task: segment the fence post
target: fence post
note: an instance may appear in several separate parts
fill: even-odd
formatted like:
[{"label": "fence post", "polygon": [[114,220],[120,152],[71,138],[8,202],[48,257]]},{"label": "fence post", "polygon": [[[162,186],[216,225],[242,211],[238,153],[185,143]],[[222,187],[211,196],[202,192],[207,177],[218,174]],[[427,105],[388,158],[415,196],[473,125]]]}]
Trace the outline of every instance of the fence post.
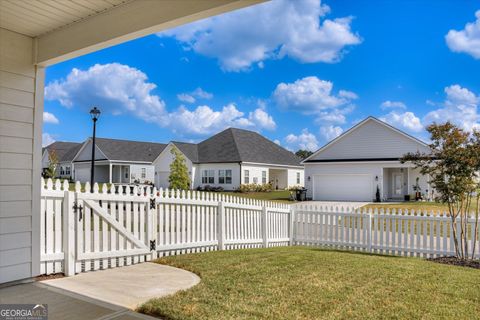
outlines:
[{"label": "fence post", "polygon": [[223,202],[220,201],[218,204],[218,208],[217,212],[218,216],[217,221],[217,232],[218,246],[218,250],[225,250],[225,230],[224,225],[225,227],[224,220],[224,216],[225,218],[224,211]]},{"label": "fence post", "polygon": [[[147,261],[149,261],[156,258],[156,245],[154,227],[154,216],[156,212],[156,197],[152,197],[154,198],[149,198],[149,202],[146,203],[147,209],[147,215],[146,224],[147,222],[146,230],[147,244],[150,248],[150,256],[147,255]],[[145,189],[145,197],[152,196]]]},{"label": "fence post", "polygon": [[372,218],[373,218],[372,214],[372,210],[370,209],[368,213],[367,224],[366,222],[367,232],[367,250],[370,254],[372,251]]},{"label": "fence post", "polygon": [[263,243],[263,247],[266,248],[268,247],[268,243],[267,224],[267,208],[268,207],[264,206],[262,208],[262,233]]},{"label": "fence post", "polygon": [[292,246],[293,246],[294,242],[294,219],[295,211],[293,207],[294,206],[290,206],[289,219],[289,245]]},{"label": "fence post", "polygon": [[64,272],[65,276],[71,276],[75,275],[75,222],[73,209],[74,203],[74,199],[75,193],[68,191],[64,191],[63,208],[63,240],[64,262]]}]

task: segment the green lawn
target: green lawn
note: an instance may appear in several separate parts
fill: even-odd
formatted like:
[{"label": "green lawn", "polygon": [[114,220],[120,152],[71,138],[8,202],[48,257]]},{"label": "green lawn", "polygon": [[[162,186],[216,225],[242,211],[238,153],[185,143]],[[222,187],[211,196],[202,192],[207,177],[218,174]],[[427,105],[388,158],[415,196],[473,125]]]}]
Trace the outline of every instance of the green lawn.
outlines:
[{"label": "green lawn", "polygon": [[290,199],[290,192],[287,190],[280,190],[282,191],[260,192],[243,193],[237,192],[224,192],[222,193],[227,194],[235,196],[251,198],[260,200],[279,201],[279,202],[292,203]]},{"label": "green lawn", "polygon": [[[390,210],[394,209],[399,210],[399,209],[406,210],[406,209],[410,210],[414,209],[415,210],[429,211],[427,212],[434,211],[435,214],[439,211],[443,212],[444,211],[448,213],[448,205],[437,202],[435,202],[409,201],[411,202],[387,203],[389,202],[377,203],[373,203],[362,207],[368,209],[370,208],[375,209],[375,208],[379,209],[384,208],[384,209],[389,208]],[[470,207],[472,211],[476,210],[476,200],[473,200]]]},{"label": "green lawn", "polygon": [[388,257],[349,252],[343,252],[303,247],[285,247],[266,249],[252,249],[191,254],[162,258],[156,262],[189,270],[199,275],[203,279],[197,286],[168,297],[151,300],[140,307],[138,311],[167,319],[369,319],[447,319],[474,319],[480,314],[480,270],[438,264],[415,258]]}]

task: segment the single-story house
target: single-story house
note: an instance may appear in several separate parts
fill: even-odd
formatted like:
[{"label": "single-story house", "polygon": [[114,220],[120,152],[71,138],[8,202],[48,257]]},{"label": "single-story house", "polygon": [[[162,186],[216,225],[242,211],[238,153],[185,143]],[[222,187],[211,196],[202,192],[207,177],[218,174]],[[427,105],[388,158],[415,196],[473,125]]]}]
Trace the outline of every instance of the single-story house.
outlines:
[{"label": "single-story house", "polygon": [[[95,181],[124,184],[137,183],[153,183],[155,179],[154,173],[155,171],[153,163],[158,156],[165,148],[167,144],[124,140],[100,138],[96,138],[95,161]],[[90,174],[92,151],[92,138],[85,141],[73,160],[73,179],[82,182],[90,181]]]},{"label": "single-story house", "polygon": [[406,195],[415,194],[414,187],[418,181],[423,197],[431,198],[432,190],[428,182],[429,178],[423,175],[409,163],[402,164],[400,160],[406,153],[418,151],[428,153],[429,149],[426,143],[374,117],[368,117],[350,129],[328,143],[302,162],[305,166],[307,197],[316,200],[369,201],[376,199],[377,187],[382,201],[395,200],[404,200]]},{"label": "single-story house", "polygon": [[[271,183],[273,188],[280,190],[290,187],[304,185],[304,170],[299,158],[291,152],[255,132],[241,129],[229,128],[197,144],[173,141],[167,144],[100,138],[96,138],[95,165],[95,181],[123,184],[136,183],[154,183],[157,188],[169,188],[170,165],[174,159],[171,150],[174,146],[184,155],[191,180],[189,185],[193,188],[209,186],[214,187],[222,187],[226,190],[235,190],[242,184],[264,184]],[[75,154],[71,157],[70,170],[72,179],[81,182],[90,181],[90,174],[92,141],[89,137],[81,146],[76,148]]]},{"label": "single-story house", "polygon": [[72,166],[72,162],[75,156],[82,146],[82,143],[56,141],[43,149],[42,156],[42,171],[45,172],[50,165],[52,155],[56,157],[58,162],[57,164],[55,177],[57,177],[70,180],[73,176]]},{"label": "single-story house", "polygon": [[180,142],[171,142],[154,162],[155,168],[155,186],[164,188],[168,187],[169,166],[173,158],[170,150],[174,146],[182,152],[186,159],[193,188],[209,186],[222,187],[226,190],[235,190],[242,184],[262,184],[271,183],[274,189],[279,190],[298,185],[304,186],[304,169],[300,159],[291,152],[255,132],[243,129],[229,128],[197,144]]}]

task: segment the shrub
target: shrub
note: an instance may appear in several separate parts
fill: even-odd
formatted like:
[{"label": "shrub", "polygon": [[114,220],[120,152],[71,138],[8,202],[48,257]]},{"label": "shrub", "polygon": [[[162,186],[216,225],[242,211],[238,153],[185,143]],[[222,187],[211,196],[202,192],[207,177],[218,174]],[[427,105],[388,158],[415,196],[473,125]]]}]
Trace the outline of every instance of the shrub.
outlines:
[{"label": "shrub", "polygon": [[268,192],[273,190],[272,185],[271,183],[263,184],[257,184],[251,183],[253,184],[242,184],[237,190],[237,191],[242,193],[255,192]]}]

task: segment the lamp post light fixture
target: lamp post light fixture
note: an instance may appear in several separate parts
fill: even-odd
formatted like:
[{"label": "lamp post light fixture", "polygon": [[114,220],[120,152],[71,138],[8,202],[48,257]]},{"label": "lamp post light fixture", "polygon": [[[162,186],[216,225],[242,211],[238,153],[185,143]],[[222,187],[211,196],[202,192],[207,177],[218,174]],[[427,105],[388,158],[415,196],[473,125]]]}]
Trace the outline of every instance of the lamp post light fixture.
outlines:
[{"label": "lamp post light fixture", "polygon": [[96,123],[101,113],[99,109],[96,107],[89,111],[93,122],[93,129],[92,144],[92,148],[91,169],[91,177],[90,181],[91,187],[92,193],[93,191],[94,177],[95,166],[94,168],[95,162],[95,150],[96,142],[95,144],[96,132]]}]

